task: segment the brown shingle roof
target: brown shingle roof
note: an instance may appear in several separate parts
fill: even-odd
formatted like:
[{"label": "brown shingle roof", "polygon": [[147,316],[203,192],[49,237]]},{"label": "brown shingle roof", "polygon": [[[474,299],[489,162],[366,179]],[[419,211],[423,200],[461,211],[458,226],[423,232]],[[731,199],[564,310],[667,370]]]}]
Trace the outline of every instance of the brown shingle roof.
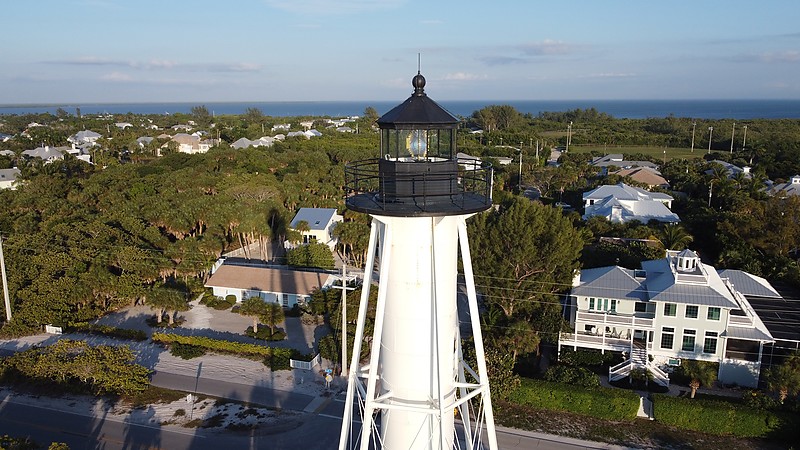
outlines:
[{"label": "brown shingle roof", "polygon": [[228,265],[222,264],[206,283],[206,287],[219,287],[254,290],[292,294],[308,295],[315,289],[325,285],[330,275],[325,273],[299,271]]}]

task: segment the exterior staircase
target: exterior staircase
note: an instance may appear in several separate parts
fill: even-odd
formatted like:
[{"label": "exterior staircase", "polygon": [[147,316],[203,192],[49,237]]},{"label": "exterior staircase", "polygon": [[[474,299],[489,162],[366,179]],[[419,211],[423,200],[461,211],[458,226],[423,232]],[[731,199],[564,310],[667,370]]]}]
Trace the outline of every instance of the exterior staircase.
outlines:
[{"label": "exterior staircase", "polygon": [[655,383],[665,387],[669,386],[669,375],[661,369],[648,360],[646,347],[634,343],[631,349],[630,358],[617,365],[613,366],[609,368],[609,381],[616,381],[624,378],[630,375],[631,371],[638,368],[643,368],[649,371],[652,376]]}]

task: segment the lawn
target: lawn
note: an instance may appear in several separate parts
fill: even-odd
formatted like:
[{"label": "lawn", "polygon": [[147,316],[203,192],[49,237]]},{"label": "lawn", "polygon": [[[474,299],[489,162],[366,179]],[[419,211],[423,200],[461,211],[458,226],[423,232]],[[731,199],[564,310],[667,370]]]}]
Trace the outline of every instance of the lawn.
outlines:
[{"label": "lawn", "polygon": [[594,151],[600,152],[605,154],[616,153],[621,153],[627,155],[639,153],[644,154],[656,159],[661,160],[666,157],[666,160],[679,159],[688,159],[701,158],[707,153],[702,149],[696,147],[693,153],[690,148],[668,148],[656,146],[609,146],[588,144],[590,145],[574,145],[570,146],[570,152],[581,153],[588,153]]}]

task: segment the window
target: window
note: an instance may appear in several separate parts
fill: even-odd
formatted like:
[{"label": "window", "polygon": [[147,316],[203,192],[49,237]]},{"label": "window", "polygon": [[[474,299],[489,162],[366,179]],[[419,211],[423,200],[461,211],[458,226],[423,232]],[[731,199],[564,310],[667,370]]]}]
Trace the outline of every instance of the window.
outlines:
[{"label": "window", "polygon": [[720,308],[718,307],[710,307],[708,308],[707,319],[709,320],[713,320],[717,321],[720,320]]},{"label": "window", "polygon": [[634,306],[635,313],[636,312],[641,312],[643,313],[647,311],[647,303],[641,302],[636,302]]},{"label": "window", "polygon": [[706,332],[705,335],[704,345],[703,349],[703,353],[708,353],[712,354],[716,353],[717,347],[717,342],[718,332]]},{"label": "window", "polygon": [[606,299],[589,297],[589,311],[606,312],[616,312],[616,309],[618,301],[615,299]]},{"label": "window", "polygon": [[684,329],[683,334],[682,351],[689,351],[693,352],[695,350],[696,330],[690,330]]},{"label": "window", "polygon": [[665,303],[664,308],[664,316],[666,316],[675,317],[677,313],[677,305],[673,303]]},{"label": "window", "polygon": [[661,349],[672,349],[674,342],[674,328],[670,327],[662,327],[661,344]]},{"label": "window", "polygon": [[697,305],[687,305],[686,308],[685,317],[688,318],[698,318],[699,308]]}]

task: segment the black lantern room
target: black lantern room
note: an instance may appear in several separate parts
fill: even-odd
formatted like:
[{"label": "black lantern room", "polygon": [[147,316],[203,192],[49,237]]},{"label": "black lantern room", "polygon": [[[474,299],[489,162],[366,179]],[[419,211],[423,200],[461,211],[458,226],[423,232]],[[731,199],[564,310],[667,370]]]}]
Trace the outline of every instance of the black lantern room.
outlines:
[{"label": "black lantern room", "polygon": [[346,167],[347,204],[350,209],[371,214],[395,216],[427,216],[461,214],[482,211],[491,206],[491,166],[474,160],[459,161],[456,156],[456,139],[459,120],[424,93],[425,79],[419,72],[412,80],[413,94],[404,102],[383,115],[377,122],[381,138],[379,158],[354,162]]}]

